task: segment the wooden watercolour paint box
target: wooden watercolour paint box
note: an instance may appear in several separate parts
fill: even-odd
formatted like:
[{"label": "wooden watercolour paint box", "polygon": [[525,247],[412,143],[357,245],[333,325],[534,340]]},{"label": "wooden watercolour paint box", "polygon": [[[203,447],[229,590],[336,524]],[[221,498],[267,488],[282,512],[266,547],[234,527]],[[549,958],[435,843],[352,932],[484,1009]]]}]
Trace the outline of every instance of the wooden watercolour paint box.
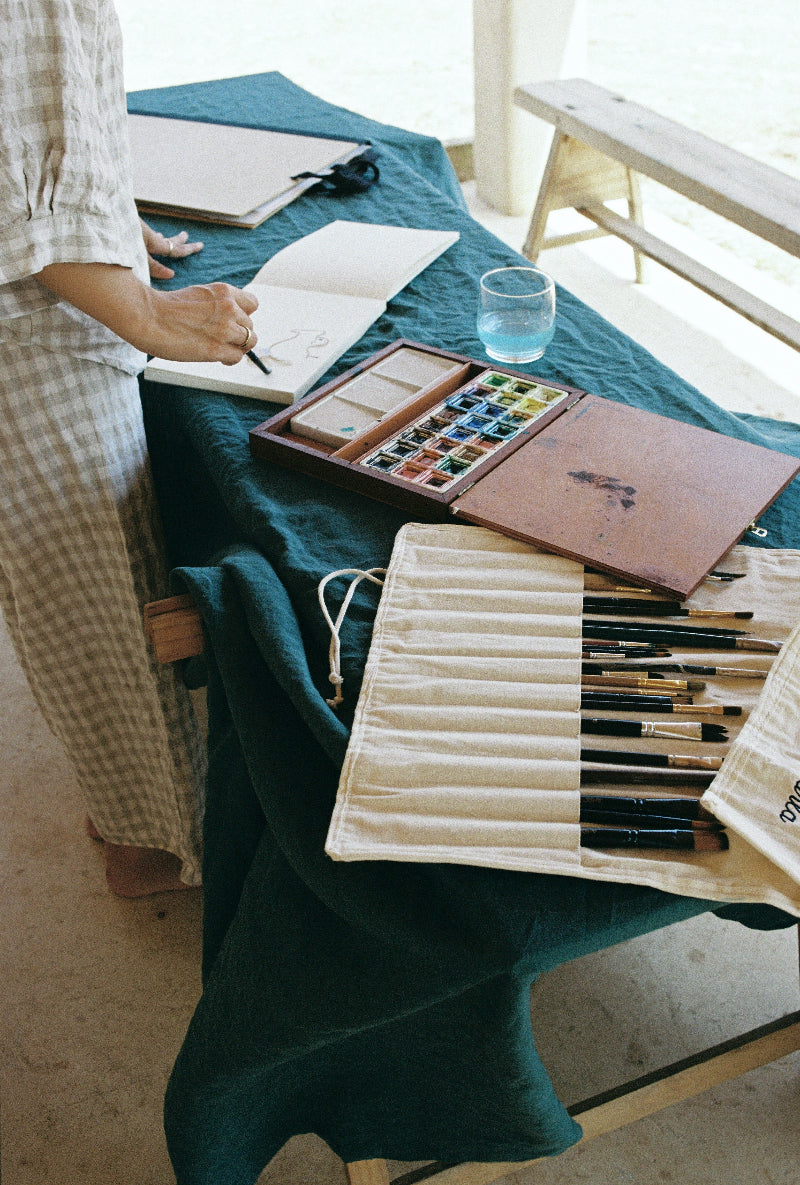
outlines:
[{"label": "wooden watercolour paint box", "polygon": [[560,384],[403,339],[389,346],[249,432],[251,453],[397,507],[423,521],[459,521],[485,526],[645,586],[686,598],[800,470],[796,458]]}]

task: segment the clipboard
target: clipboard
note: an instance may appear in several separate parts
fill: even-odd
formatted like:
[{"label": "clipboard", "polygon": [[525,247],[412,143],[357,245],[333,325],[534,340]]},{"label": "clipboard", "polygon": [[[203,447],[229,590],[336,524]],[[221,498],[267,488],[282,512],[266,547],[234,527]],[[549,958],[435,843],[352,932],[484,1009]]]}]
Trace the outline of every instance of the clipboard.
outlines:
[{"label": "clipboard", "polygon": [[139,211],[252,229],[319,182],[317,176],[297,178],[300,173],[323,174],[336,164],[348,163],[369,147],[368,143],[151,115],[128,114],[134,196]]}]

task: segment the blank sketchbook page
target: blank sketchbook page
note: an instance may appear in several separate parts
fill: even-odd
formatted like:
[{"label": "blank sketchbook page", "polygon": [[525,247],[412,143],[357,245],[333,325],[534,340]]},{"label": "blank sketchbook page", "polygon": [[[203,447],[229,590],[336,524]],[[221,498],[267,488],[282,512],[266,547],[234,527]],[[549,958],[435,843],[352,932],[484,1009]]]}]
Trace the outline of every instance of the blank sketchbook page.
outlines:
[{"label": "blank sketchbook page", "polygon": [[422,229],[337,220],[283,248],[259,270],[252,283],[266,284],[371,298],[388,301],[435,259],[458,240],[459,232]]},{"label": "blank sketchbook page", "polygon": [[214,213],[227,216],[242,216],[292,187],[294,177],[301,172],[315,172],[328,167],[355,146],[354,142],[156,116],[128,115],[132,160],[134,197],[140,203]]}]

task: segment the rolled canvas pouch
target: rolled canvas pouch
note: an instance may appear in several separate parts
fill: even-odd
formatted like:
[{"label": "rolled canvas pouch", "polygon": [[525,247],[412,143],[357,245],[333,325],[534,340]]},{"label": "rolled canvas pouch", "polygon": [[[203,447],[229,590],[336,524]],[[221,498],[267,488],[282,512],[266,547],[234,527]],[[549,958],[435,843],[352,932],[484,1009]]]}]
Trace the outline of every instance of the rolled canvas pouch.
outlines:
[{"label": "rolled canvas pouch", "polygon": [[758,853],[800,886],[800,628],[799,624],[786,642],[766,682],[758,703],[733,744],[719,773],[702,798],[702,802],[722,822],[746,839]]},{"label": "rolled canvas pouch", "polygon": [[[782,723],[766,731],[788,767],[797,764],[797,728],[791,720],[800,710],[800,645],[792,634],[767,680],[719,679],[702,698],[744,706],[752,714],[741,731],[736,717],[723,717],[736,736],[719,773],[701,800],[728,826],[730,849],[720,852],[590,849],[580,844],[582,602],[585,576],[581,565],[477,527],[408,524],[399,532],[385,582],[326,845],[332,858],[451,862],[643,884],[686,895],[721,901],[770,903],[800,916],[799,809],[791,800],[796,773],[779,804],[786,817],[763,838],[751,834],[755,784],[772,800],[762,761],[762,721],[780,701]],[[758,635],[784,641],[799,618],[800,553],[736,547],[725,564],[746,575],[729,586],[703,586],[691,600],[701,607],[751,606],[757,611]],[[769,670],[771,655],[688,651],[675,660],[710,665],[737,664]],[[686,751],[686,743],[636,740],[631,748]],[[582,738],[592,747],[621,747],[619,738]],[[592,714],[627,719],[632,715],[599,711]],[[772,755],[767,774],[781,762]],[[785,822],[793,810],[799,822]]]}]

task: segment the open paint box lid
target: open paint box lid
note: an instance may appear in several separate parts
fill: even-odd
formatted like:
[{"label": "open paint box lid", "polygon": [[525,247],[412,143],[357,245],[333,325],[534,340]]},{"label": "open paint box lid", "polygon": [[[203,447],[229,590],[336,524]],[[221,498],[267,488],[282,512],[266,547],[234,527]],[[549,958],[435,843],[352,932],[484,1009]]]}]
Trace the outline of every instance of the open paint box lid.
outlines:
[{"label": "open paint box lid", "polygon": [[646,587],[687,598],[800,470],[798,458],[581,391],[401,339],[250,432],[251,453],[396,506],[423,521],[459,521],[482,525]]}]

